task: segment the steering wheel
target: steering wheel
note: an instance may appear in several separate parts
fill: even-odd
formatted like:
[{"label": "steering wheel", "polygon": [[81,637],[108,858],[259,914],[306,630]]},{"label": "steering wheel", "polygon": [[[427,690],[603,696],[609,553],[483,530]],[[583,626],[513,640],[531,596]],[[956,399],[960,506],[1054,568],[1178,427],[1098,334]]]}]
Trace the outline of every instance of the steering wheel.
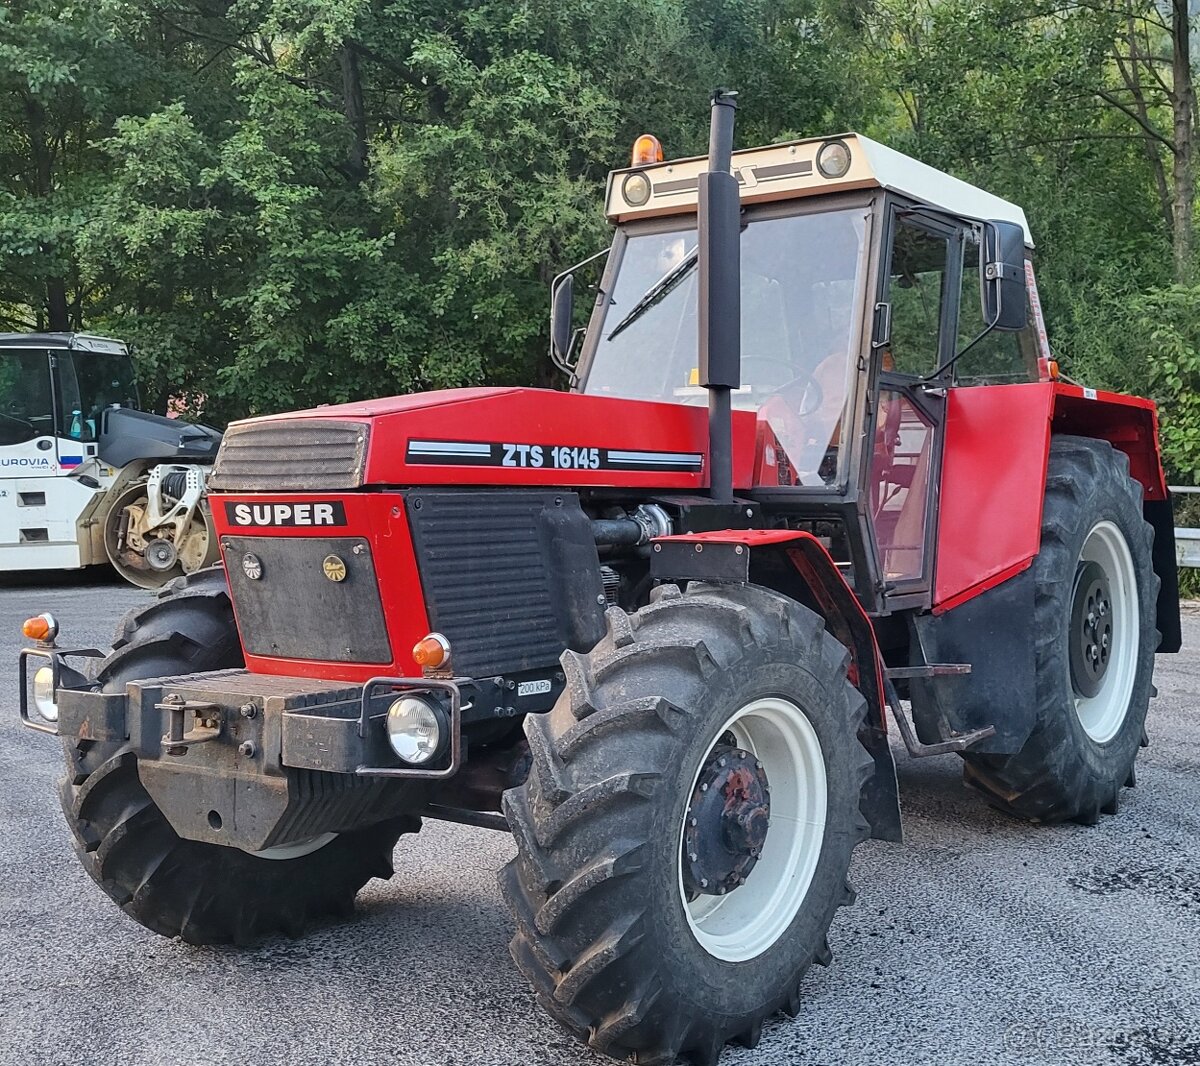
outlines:
[{"label": "steering wheel", "polygon": [[36,427],[29,421],[0,411],[0,443],[9,444],[16,444],[24,442],[40,435]]},{"label": "steering wheel", "polygon": [[[794,375],[795,368],[792,362],[781,357],[766,355],[751,355],[742,357],[743,368],[757,363],[769,367],[782,368],[788,375],[780,385],[770,390],[770,397],[779,397],[787,400],[787,394],[792,392],[798,384],[803,386],[805,402],[799,404],[795,412],[802,416],[810,414],[819,408],[824,397],[823,391],[812,370],[807,371],[799,375]],[[758,376],[753,374],[743,373],[743,380]]]}]

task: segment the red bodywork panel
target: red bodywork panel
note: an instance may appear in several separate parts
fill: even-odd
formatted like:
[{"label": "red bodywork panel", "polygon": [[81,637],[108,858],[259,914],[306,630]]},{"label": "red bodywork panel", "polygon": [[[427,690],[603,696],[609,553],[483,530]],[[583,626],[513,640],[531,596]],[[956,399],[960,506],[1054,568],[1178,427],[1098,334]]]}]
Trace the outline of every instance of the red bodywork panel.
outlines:
[{"label": "red bodywork panel", "polygon": [[[359,664],[246,655],[246,668],[257,673],[362,682],[378,675],[411,676],[415,669],[411,654],[413,645],[430,631],[423,595],[402,498],[394,493],[278,494],[223,494],[212,498],[212,517],[224,551],[225,535],[272,537],[328,537],[333,531],[327,526],[300,526],[253,528],[231,525],[225,515],[225,504],[245,503],[260,506],[276,503],[297,504],[328,501],[335,497],[345,505],[346,526],[335,530],[340,535],[362,537],[370,541],[392,653],[391,664]],[[240,566],[239,558],[226,559],[226,567]]]},{"label": "red bodywork panel", "polygon": [[[306,536],[329,535],[328,527],[231,528],[224,513],[224,502],[289,503],[328,501],[332,494],[346,503],[347,535],[368,537],[373,546],[393,658],[387,669],[398,675],[411,674],[411,646],[428,632],[422,590],[401,500],[385,488],[423,485],[608,487],[696,493],[708,487],[708,418],[706,408],[520,388],[450,390],[340,405],[274,416],[267,420],[334,419],[370,423],[363,490],[359,492],[273,495],[212,494],[212,511],[218,535]],[[1039,548],[1041,511],[1051,431],[1106,439],[1129,456],[1131,473],[1144,484],[1148,501],[1167,498],[1158,447],[1156,411],[1153,402],[1054,382],[953,388],[947,392],[933,595],[934,611],[947,611],[1028,568]],[[379,666],[247,656],[247,667],[258,672],[361,681],[382,672]],[[767,440],[753,412],[734,411],[734,487],[752,489],[756,451],[765,453]],[[412,442],[491,445],[488,458],[464,462],[448,452],[435,460],[414,456]],[[780,544],[801,534],[771,530],[759,543]],[[777,471],[760,462],[767,486],[777,487]],[[587,465],[592,451],[602,458],[598,469]],[[553,453],[567,448],[561,463]]]},{"label": "red bodywork panel", "polygon": [[830,631],[851,653],[850,680],[867,699],[872,717],[881,727],[885,720],[885,692],[883,680],[883,662],[872,622],[820,540],[809,532],[783,529],[725,530],[657,538],[654,542],[711,543],[742,545],[754,553],[773,548],[784,551],[819,606]]},{"label": "red bodywork panel", "polygon": [[[211,493],[212,512],[217,535],[280,537],[330,536],[329,526],[233,526],[227,519],[224,505],[344,501],[347,522],[336,533],[368,538],[372,545],[393,662],[382,666],[246,655],[246,666],[257,673],[312,677],[359,682],[381,674],[412,675],[411,647],[430,630],[402,499],[385,488],[423,485],[609,487],[698,493],[709,485],[707,408],[519,388],[477,388],[399,396],[270,416],[256,421],[311,419],[369,422],[364,488],[359,492],[265,494]],[[734,484],[742,490],[751,486],[757,420],[753,412],[734,412]],[[487,462],[460,462],[449,456],[434,462],[410,462],[412,441],[501,446]],[[666,453],[692,455],[692,470],[660,464],[658,469],[639,469],[639,455],[651,466]],[[580,465],[594,451],[612,464],[599,470]],[[554,448],[570,448],[569,465],[555,464]],[[505,445],[513,446],[512,465],[504,465]]]},{"label": "red bodywork panel", "polygon": [[1051,433],[1080,435],[1106,440],[1129,457],[1131,475],[1143,483],[1147,500],[1165,499],[1167,491],[1158,446],[1156,410],[1152,401],[1053,382],[948,389],[939,508],[934,597],[935,612],[947,611],[1028,568],[1040,547],[1041,514]]},{"label": "red bodywork panel", "polygon": [[[326,407],[268,417],[270,421],[312,418],[370,422],[365,485],[538,485],[642,488],[697,491],[708,486],[708,413],[705,407],[566,393],[553,390],[521,388],[476,388],[439,391]],[[413,441],[516,445],[511,464],[411,462],[409,448]],[[695,469],[638,469],[634,458],[606,469],[589,469],[586,454],[571,454],[571,466],[555,465],[550,448],[595,449],[630,456],[645,453],[684,453],[700,457]],[[735,410],[733,419],[734,487],[747,490],[752,484],[757,415]],[[526,446],[537,446],[541,451],[535,457]]]}]

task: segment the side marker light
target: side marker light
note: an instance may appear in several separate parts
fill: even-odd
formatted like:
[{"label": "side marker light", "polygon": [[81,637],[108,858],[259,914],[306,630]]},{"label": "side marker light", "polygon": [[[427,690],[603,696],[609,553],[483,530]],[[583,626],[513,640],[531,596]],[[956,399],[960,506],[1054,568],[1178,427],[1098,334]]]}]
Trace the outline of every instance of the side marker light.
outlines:
[{"label": "side marker light", "polygon": [[451,650],[449,642],[444,635],[435,632],[429,634],[416,643],[413,649],[413,657],[415,664],[423,669],[437,669],[449,661]]},{"label": "side marker light", "polygon": [[43,642],[53,641],[58,633],[59,627],[55,617],[47,612],[27,619],[22,626],[22,633],[26,638]]}]

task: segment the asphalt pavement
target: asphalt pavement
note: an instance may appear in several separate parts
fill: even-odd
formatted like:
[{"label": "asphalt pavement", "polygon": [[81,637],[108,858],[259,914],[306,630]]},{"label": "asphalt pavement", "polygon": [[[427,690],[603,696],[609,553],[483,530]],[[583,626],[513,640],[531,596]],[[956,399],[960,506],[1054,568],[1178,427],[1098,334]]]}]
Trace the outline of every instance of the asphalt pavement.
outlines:
[{"label": "asphalt pavement", "polygon": [[[46,608],[60,616],[63,644],[106,646],[119,614],[149,596],[104,577],[0,584],[0,1066],[156,1066],[160,1064],[474,1066],[595,1066],[610,1061],[581,1048],[542,1013],[506,953],[511,928],[494,876],[514,850],[508,837],[489,831],[433,822],[398,846],[393,880],[372,882],[359,897],[356,917],[296,940],[274,939],[255,949],[199,948],[156,936],[125,917],[89,879],[76,860],[55,794],[62,761],[58,741],[21,728],[17,714],[15,665],[21,619]],[[914,762],[898,751],[907,838],[903,845],[869,842],[858,848],[853,874],[859,902],[839,915],[830,936],[835,965],[808,973],[803,1013],[768,1025],[757,1050],[727,1048],[720,1066],[795,1064],[1121,1064],[1153,1066],[1200,1063],[1200,663],[1200,613],[1184,617],[1185,652],[1160,658],[1148,727],[1151,742],[1138,761],[1138,788],[1125,792],[1121,812],[1093,826],[1030,827],[1004,818],[963,787],[954,755]]]}]

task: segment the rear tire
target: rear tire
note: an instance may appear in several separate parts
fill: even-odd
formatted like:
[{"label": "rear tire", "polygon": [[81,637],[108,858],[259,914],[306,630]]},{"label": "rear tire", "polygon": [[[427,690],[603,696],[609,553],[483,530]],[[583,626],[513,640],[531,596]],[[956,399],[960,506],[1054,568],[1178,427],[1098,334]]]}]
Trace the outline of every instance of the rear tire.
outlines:
[{"label": "rear tire", "polygon": [[[329,914],[342,916],[352,912],[354,895],[372,877],[390,878],[392,851],[400,834],[420,828],[419,818],[397,819],[264,855],[178,837],[140,782],[133,744],[66,740],[67,773],[60,786],[61,804],[76,841],[76,849],[88,874],[131,917],[150,930],[198,944],[234,942],[242,945],[276,932],[299,936],[309,922]],[[122,692],[129,681],[240,667],[242,658],[223,569],[217,567],[175,580],[151,605],[131,611],[118,625],[113,651],[102,663],[95,679],[103,691]]]},{"label": "rear tire", "polygon": [[1116,813],[1121,787],[1133,783],[1134,762],[1143,738],[1158,638],[1154,617],[1159,582],[1152,565],[1152,527],[1142,519],[1142,486],[1128,475],[1128,458],[1104,441],[1069,436],[1052,438],[1039,554],[1034,562],[1037,722],[1022,749],[1014,755],[964,754],[964,779],[999,809],[1026,820],[1049,823],[1074,820],[1093,825],[1102,813]]},{"label": "rear tire", "polygon": [[[728,1039],[754,1046],[764,1021],[777,1010],[798,1013],[800,977],[812,962],[829,963],[827,932],[837,908],[854,899],[846,877],[854,846],[870,833],[859,804],[873,764],[857,737],[866,702],[847,680],[848,653],[807,608],[764,588],[693,584],[684,595],[673,584],[658,589],[651,604],[631,616],[611,607],[607,635],[588,655],[564,654],[568,688],[551,713],[526,718],[533,763],[528,782],[503,797],[519,852],[500,874],[501,886],[517,923],[510,951],[547,1011],[576,1036],[613,1057],[635,1057],[638,1063],[715,1062]],[[748,767],[758,759],[769,782],[771,826],[748,873],[703,885],[733,886],[719,895],[698,888],[688,831],[704,801],[706,774],[730,775],[730,766]],[[719,807],[739,795],[730,779],[712,790]]]}]

